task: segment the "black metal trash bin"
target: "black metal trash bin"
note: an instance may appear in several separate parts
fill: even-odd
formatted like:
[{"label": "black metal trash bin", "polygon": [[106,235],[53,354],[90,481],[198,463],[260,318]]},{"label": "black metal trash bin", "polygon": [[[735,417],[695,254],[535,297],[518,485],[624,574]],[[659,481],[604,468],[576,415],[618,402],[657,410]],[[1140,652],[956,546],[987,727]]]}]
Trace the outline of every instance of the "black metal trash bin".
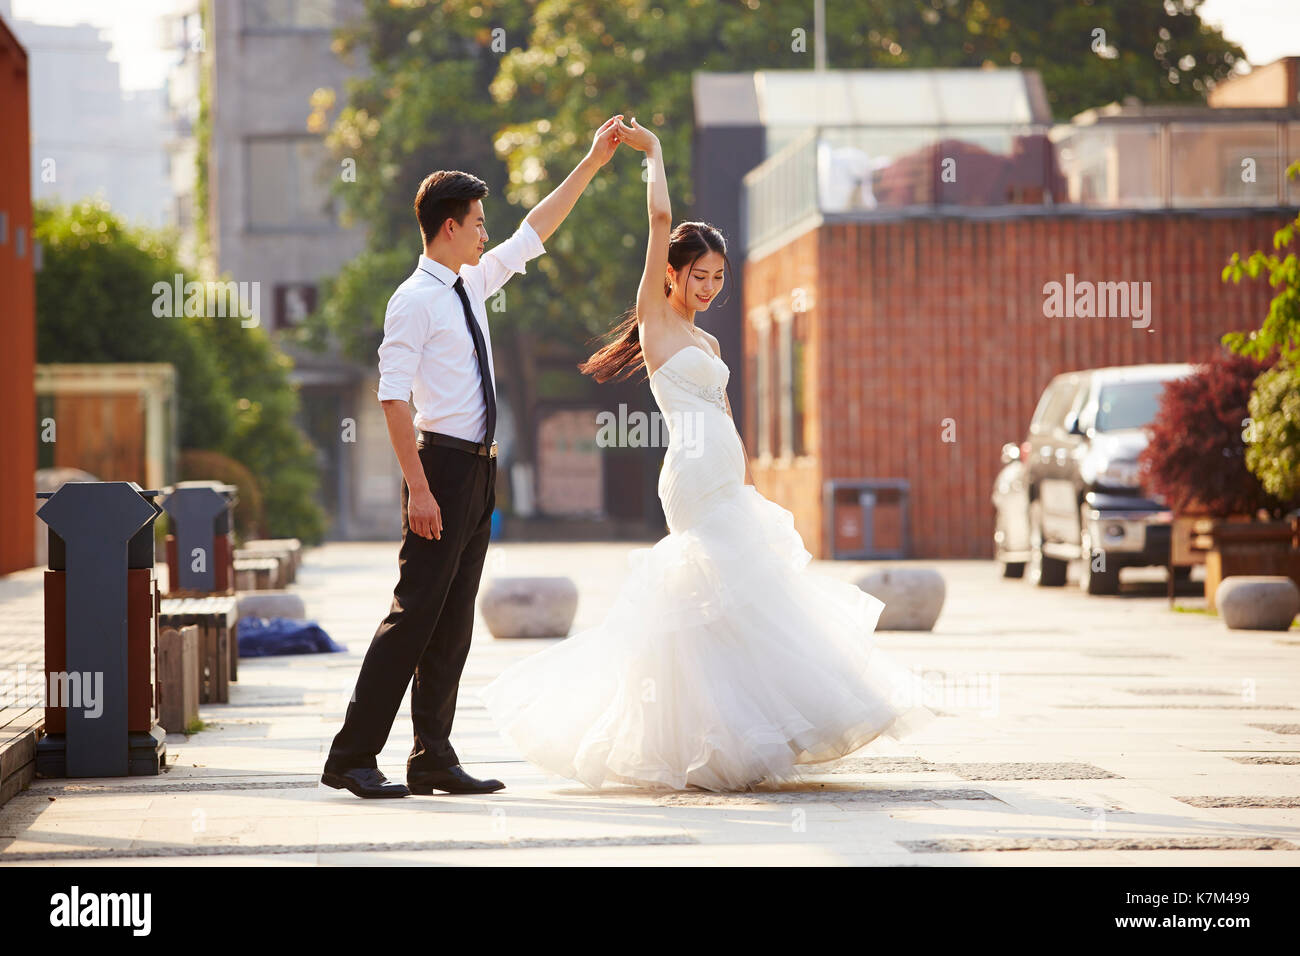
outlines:
[{"label": "black metal trash bin", "polygon": [[154,572],[152,524],[161,511],[152,500],[160,492],[143,490],[133,482],[69,482],[55,492],[37,495],[48,500],[37,513],[49,528],[49,559],[45,579],[46,735],[37,743],[36,770],[41,777],[85,777],[159,773],[165,754],[164,731],[157,725],[155,685],[157,587]]},{"label": "black metal trash bin", "polygon": [[233,565],[233,509],[238,500],[236,486],[215,481],[186,481],[167,488],[162,505],[169,517],[173,531],[167,541],[168,595],[195,595],[233,592],[235,585]]}]

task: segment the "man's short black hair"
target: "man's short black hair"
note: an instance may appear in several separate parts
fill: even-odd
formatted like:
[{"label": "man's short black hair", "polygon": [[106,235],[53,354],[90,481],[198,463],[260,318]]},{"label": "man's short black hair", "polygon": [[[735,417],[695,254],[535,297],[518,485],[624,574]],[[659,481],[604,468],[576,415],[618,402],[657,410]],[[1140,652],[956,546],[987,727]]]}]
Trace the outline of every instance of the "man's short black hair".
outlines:
[{"label": "man's short black hair", "polygon": [[454,218],[458,224],[462,225],[473,201],[480,200],[489,194],[488,184],[471,174],[460,171],[441,170],[430,174],[421,182],[415,198],[414,207],[423,238],[426,243],[435,236],[448,218]]}]

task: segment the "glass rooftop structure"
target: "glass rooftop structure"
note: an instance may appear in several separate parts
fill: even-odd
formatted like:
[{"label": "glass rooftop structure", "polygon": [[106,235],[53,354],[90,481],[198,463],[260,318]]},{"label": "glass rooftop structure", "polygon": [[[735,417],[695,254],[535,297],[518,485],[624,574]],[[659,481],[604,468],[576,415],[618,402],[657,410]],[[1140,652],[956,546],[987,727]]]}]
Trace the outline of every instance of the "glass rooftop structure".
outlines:
[{"label": "glass rooftop structure", "polygon": [[1287,163],[1300,157],[1300,109],[1114,106],[1081,114],[1068,124],[1053,123],[1038,73],[1011,69],[770,71],[742,74],[695,74],[696,126],[760,126],[766,149],[743,180],[741,207],[742,235],[749,255],[758,255],[822,221],[945,215],[995,216],[1128,210],[1299,206],[1300,184],[1283,176]]}]

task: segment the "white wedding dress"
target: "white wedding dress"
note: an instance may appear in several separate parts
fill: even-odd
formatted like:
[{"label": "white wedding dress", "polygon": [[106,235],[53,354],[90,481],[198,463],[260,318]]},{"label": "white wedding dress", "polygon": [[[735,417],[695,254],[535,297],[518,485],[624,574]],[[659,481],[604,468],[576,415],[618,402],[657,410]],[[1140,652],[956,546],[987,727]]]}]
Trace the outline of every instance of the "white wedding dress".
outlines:
[{"label": "white wedding dress", "polygon": [[921,680],[872,645],[871,636],[884,604],[851,584],[805,570],[811,557],[794,527],[792,514],[744,483],[744,451],[722,396],[730,371],[721,359],[695,345],[673,354],[650,378],[651,389],[671,434],[658,485],[670,533],[651,547],[632,552],[629,572],[605,620],[506,668],[480,695],[498,727],[530,762],[549,772],[597,788],[610,781],[660,789],[738,790],[801,778],[800,766],[834,761],[884,734],[898,739],[934,717],[920,702]]}]

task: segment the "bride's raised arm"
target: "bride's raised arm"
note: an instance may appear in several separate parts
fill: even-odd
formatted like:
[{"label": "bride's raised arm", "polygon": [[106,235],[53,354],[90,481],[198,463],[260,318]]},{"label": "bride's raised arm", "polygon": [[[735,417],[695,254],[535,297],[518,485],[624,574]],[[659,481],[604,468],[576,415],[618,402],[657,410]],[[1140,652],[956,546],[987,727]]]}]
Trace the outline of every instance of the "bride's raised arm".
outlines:
[{"label": "bride's raised arm", "polygon": [[669,236],[671,231],[671,209],[660,142],[654,134],[637,123],[633,116],[630,127],[621,123],[623,141],[638,150],[646,153],[647,183],[647,203],[649,227],[645,267],[639,284],[636,309],[639,323],[655,322],[663,316],[666,302],[663,290],[668,259]]}]

